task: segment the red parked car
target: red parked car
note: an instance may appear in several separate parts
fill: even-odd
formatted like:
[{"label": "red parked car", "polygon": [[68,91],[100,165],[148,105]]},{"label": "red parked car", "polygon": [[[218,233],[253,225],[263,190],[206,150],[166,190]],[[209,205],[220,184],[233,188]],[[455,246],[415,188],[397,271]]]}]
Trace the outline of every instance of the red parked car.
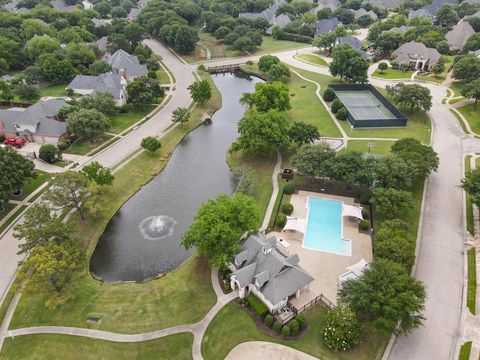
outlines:
[{"label": "red parked car", "polygon": [[4,144],[14,146],[18,148],[21,148],[25,143],[25,139],[20,137],[17,137],[13,138],[8,138],[4,140]]}]

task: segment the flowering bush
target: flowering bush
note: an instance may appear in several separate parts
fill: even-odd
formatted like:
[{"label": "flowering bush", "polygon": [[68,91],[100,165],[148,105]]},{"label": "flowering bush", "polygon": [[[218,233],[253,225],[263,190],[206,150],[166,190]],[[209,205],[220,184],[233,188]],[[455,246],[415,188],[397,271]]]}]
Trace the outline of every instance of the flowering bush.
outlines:
[{"label": "flowering bush", "polygon": [[340,350],[347,350],[359,344],[362,334],[362,329],[358,321],[357,321],[355,313],[347,306],[340,305],[329,311],[327,318],[327,324],[323,331],[323,338],[325,343],[329,348],[337,351]]}]

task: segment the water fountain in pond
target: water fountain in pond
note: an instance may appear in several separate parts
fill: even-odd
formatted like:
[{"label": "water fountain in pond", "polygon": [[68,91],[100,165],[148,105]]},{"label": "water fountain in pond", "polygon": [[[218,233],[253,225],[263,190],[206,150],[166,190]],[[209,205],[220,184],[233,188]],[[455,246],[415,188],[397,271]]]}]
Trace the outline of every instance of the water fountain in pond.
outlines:
[{"label": "water fountain in pond", "polygon": [[176,222],[172,217],[164,215],[157,216],[151,216],[144,219],[139,225],[140,231],[144,239],[155,241],[169,236],[173,233]]}]

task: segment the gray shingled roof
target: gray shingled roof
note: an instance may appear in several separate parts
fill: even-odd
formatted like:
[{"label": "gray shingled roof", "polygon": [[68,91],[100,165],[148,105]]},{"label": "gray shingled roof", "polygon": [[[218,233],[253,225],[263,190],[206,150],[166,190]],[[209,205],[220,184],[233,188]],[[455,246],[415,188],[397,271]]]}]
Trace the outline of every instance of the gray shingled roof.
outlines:
[{"label": "gray shingled roof", "polygon": [[417,59],[421,59],[428,60],[430,67],[435,65],[438,61],[442,55],[435,49],[426,47],[423,43],[411,41],[402,45],[396,50],[392,53],[392,57],[394,57],[394,60],[400,64],[405,63],[409,64],[411,60]]},{"label": "gray shingled roof", "polygon": [[95,27],[106,26],[104,25],[111,24],[111,19],[101,19],[93,18],[90,20],[94,23]]},{"label": "gray shingled roof", "polygon": [[131,20],[135,20],[138,16],[140,14],[141,10],[140,8],[132,8],[129,13],[127,17],[127,18]]},{"label": "gray shingled roof", "polygon": [[426,6],[425,8],[431,12],[432,14],[436,15],[437,12],[440,8],[441,7],[446,4],[456,4],[456,1],[454,0],[434,0],[431,4]]},{"label": "gray shingled roof", "polygon": [[254,234],[247,237],[242,243],[242,249],[235,258],[234,263],[237,270],[234,273],[241,287],[249,286],[253,286],[262,293],[264,297],[274,305],[286,298],[294,294],[300,289],[311,282],[314,279],[298,265],[299,261],[298,255],[285,256],[278,251],[275,246],[276,242],[276,237],[267,238],[261,234]]},{"label": "gray shingled roof", "polygon": [[461,50],[467,41],[469,37],[473,35],[475,32],[471,25],[467,21],[460,20],[457,25],[453,26],[452,30],[447,33],[445,37],[452,50]]},{"label": "gray shingled roof", "polygon": [[321,33],[327,33],[333,31],[337,26],[341,25],[341,23],[335,16],[334,18],[328,19],[323,19],[318,21],[317,23],[315,35],[317,35]]},{"label": "gray shingled roof", "polygon": [[424,17],[431,18],[435,15],[429,11],[429,10],[425,8],[421,8],[417,10],[411,10],[409,13],[408,18],[411,19],[418,17]]},{"label": "gray shingled roof", "polygon": [[121,92],[124,86],[122,83],[122,77],[117,73],[109,72],[95,76],[77,75],[70,83],[67,87],[72,89],[93,90],[92,95],[101,92],[105,92],[109,93],[118,101],[121,97]]},{"label": "gray shingled roof", "polygon": [[315,13],[322,9],[327,7],[331,9],[332,9],[332,11],[336,10],[341,4],[339,0],[319,0],[318,2],[318,6],[311,11]]},{"label": "gray shingled roof", "polygon": [[114,70],[120,71],[124,72],[126,76],[140,76],[147,75],[148,71],[147,66],[140,63],[139,59],[135,55],[131,55],[122,49],[120,49],[111,55],[105,55],[102,59],[111,65]]},{"label": "gray shingled roof", "polygon": [[355,13],[355,18],[358,18],[362,16],[366,15],[370,16],[373,20],[377,20],[378,16],[377,17],[376,13],[371,10],[367,11],[363,8],[361,8],[357,10],[352,11]]},{"label": "gray shingled roof", "polygon": [[105,36],[97,40],[95,44],[96,44],[101,53],[105,53],[107,50],[107,36]]},{"label": "gray shingled roof", "polygon": [[77,7],[73,5],[68,5],[62,0],[51,0],[50,3],[50,5],[54,8],[58,10],[66,11],[70,11],[78,9],[77,8]]},{"label": "gray shingled roof", "polygon": [[394,9],[398,7],[403,1],[404,0],[364,0],[362,4],[368,3],[372,5],[376,6],[382,9]]},{"label": "gray shingled roof", "polygon": [[275,26],[279,26],[280,28],[284,28],[287,24],[291,22],[291,21],[288,15],[284,14],[279,14],[281,15],[276,16],[274,20],[273,19],[273,23],[268,29],[267,27],[266,33],[268,34],[272,34],[273,28]]},{"label": "gray shingled roof", "polygon": [[60,109],[66,106],[70,106],[64,101],[59,99],[52,99],[45,101],[40,101],[33,105],[23,110],[15,109],[0,110],[0,120],[3,124],[5,131],[10,132],[16,132],[17,130],[16,125],[25,125],[35,127],[34,135],[35,134],[50,136],[58,136],[62,135],[66,132],[67,126],[64,122],[52,119],[57,115]]},{"label": "gray shingled roof", "polygon": [[350,36],[341,37],[337,38],[338,43],[341,44],[347,44],[351,46],[352,48],[357,49],[362,49],[363,44],[362,43],[359,39],[353,36],[349,35]]},{"label": "gray shingled roof", "polygon": [[382,31],[385,32],[389,32],[387,31],[395,32],[403,34],[407,33],[410,30],[415,28],[414,26],[410,26],[402,25],[403,26],[395,27],[394,27],[388,30]]}]

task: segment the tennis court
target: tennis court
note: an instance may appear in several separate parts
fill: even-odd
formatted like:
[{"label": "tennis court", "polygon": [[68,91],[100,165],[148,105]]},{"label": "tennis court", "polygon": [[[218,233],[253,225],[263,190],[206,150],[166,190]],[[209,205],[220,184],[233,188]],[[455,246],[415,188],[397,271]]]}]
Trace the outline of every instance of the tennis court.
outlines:
[{"label": "tennis court", "polygon": [[365,120],[388,119],[396,119],[396,117],[368,90],[362,90],[360,91],[336,91],[336,97],[340,100],[347,110],[355,120]]}]

